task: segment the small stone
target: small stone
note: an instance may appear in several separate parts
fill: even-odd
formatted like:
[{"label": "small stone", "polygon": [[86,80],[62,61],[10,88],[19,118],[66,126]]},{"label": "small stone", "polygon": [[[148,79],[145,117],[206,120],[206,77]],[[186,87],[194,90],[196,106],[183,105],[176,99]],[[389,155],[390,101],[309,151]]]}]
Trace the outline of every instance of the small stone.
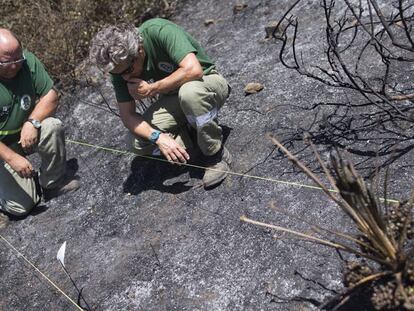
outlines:
[{"label": "small stone", "polygon": [[401,28],[404,28],[404,24],[403,21],[399,21],[395,23],[395,25]]},{"label": "small stone", "polygon": [[265,26],[266,38],[268,38],[272,37],[273,33],[275,30],[278,24],[278,22],[277,21],[273,21],[271,22],[267,25]]},{"label": "small stone", "polygon": [[247,84],[244,89],[245,93],[245,95],[254,94],[261,91],[264,87],[261,83],[253,82]]},{"label": "small stone", "polygon": [[135,298],[135,294],[131,291],[128,291],[127,295],[130,299],[134,299]]},{"label": "small stone", "polygon": [[266,39],[269,39],[273,37],[278,38],[282,38],[283,32],[284,32],[286,27],[283,22],[279,24],[279,22],[277,21],[272,21],[265,26]]}]

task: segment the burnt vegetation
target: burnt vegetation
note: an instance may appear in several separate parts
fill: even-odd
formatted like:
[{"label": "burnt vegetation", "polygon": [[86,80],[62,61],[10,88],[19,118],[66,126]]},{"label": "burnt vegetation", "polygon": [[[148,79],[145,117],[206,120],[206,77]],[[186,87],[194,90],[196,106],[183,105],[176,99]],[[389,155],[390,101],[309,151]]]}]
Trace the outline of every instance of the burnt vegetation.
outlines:
[{"label": "burnt vegetation", "polygon": [[[320,1],[320,10],[324,17],[325,40],[320,55],[306,58],[298,46],[302,27],[307,26],[300,23],[300,12],[297,8],[302,0],[297,0],[286,12],[272,32],[272,37],[280,43],[279,59],[284,66],[296,71],[303,76],[317,81],[342,94],[345,99],[337,102],[328,100],[312,103],[307,107],[296,107],[296,109],[309,111],[314,116],[312,122],[306,126],[298,125],[284,128],[278,132],[284,144],[293,148],[299,148],[298,154],[308,147],[301,145],[304,133],[308,133],[315,144],[345,149],[359,157],[357,167],[361,167],[372,158],[380,158],[381,162],[378,168],[384,168],[406,154],[414,148],[414,89],[413,85],[414,39],[412,34],[414,5],[412,1],[397,0],[388,2],[375,0],[357,1],[344,0],[340,1],[324,0]],[[369,169],[366,176],[373,176],[375,169]]]},{"label": "burnt vegetation", "polygon": [[43,63],[54,80],[64,86],[71,86],[84,76],[81,64],[86,59],[89,48],[89,42],[93,35],[105,24],[114,24],[122,22],[128,22],[137,25],[152,17],[158,17],[169,18],[176,8],[176,1],[158,0],[124,0],[120,1],[100,0],[89,1],[85,0],[29,0],[25,1],[19,0],[4,0],[1,6],[2,18],[0,26],[10,29],[17,34],[24,47],[35,53]]},{"label": "burnt vegetation", "polygon": [[[301,33],[300,18],[294,15],[302,0],[297,0],[286,12],[271,33],[271,37],[280,42],[279,59],[284,66],[297,72],[306,79],[314,80],[342,95],[333,98],[347,99],[343,101],[322,100],[307,107],[295,107],[295,109],[308,111],[314,116],[309,124],[282,128],[277,131],[281,141],[271,137],[276,150],[293,162],[294,166],[306,174],[341,210],[352,221],[353,227],[351,231],[342,232],[318,226],[306,220],[301,220],[310,226],[310,234],[249,219],[243,216],[241,220],[269,228],[336,249],[344,261],[343,277],[344,291],[320,306],[321,309],[333,310],[366,309],[385,310],[414,310],[414,261],[413,234],[414,226],[412,216],[414,193],[397,201],[388,199],[389,173],[390,164],[400,159],[414,148],[414,90],[413,86],[414,40],[412,33],[414,14],[414,2],[400,0],[387,2],[374,0],[344,1],[320,0],[320,9],[324,17],[324,42],[322,55],[304,56],[298,42]],[[370,186],[357,171],[358,166],[368,171],[365,175],[371,179]],[[311,169],[304,163],[304,159],[311,157],[318,167]],[[325,162],[317,148],[329,153],[329,161]],[[314,173],[322,172],[331,189]],[[380,169],[384,169],[383,186],[379,187]],[[344,259],[343,252],[353,254]],[[351,154],[357,165],[352,165]]]},{"label": "burnt vegetation", "polygon": [[[285,155],[326,193],[354,223],[354,234],[336,231],[311,224],[311,233],[303,233],[281,227],[258,222],[242,217],[247,222],[296,235],[300,238],[334,248],[340,253],[352,253],[352,260],[347,260],[344,269],[344,291],[320,307],[327,309],[346,309],[350,300],[362,293],[367,297],[371,306],[378,310],[414,310],[414,225],[412,217],[413,195],[410,199],[402,198],[400,202],[388,200],[386,185],[384,190],[385,198],[381,198],[376,180],[379,169],[385,168],[405,155],[414,148],[414,89],[413,85],[414,39],[412,32],[414,17],[414,2],[400,0],[380,3],[376,0],[342,1],[322,0],[319,5],[325,21],[325,38],[322,55],[308,59],[301,53],[298,44],[301,27],[300,18],[295,15],[301,0],[297,0],[286,12],[271,34],[274,40],[280,41],[279,58],[282,64],[304,76],[343,93],[347,101],[321,101],[306,107],[295,107],[313,114],[313,120],[309,125],[282,128],[278,134],[282,138],[280,142],[274,139],[275,148]],[[90,38],[103,24],[124,21],[139,24],[145,19],[156,16],[168,17],[174,9],[174,2],[158,0],[133,1],[125,0],[121,1],[45,0],[33,1],[7,0],[2,3],[3,17],[1,26],[10,28],[18,34],[25,47],[35,52],[44,63],[51,74],[65,84],[72,84],[81,74],[79,64],[86,57]],[[345,149],[358,158],[357,167],[361,167],[372,158],[381,158],[381,163],[368,171],[367,175],[374,178],[369,187],[348,159],[339,152],[333,153],[329,168],[321,158],[314,145],[322,145],[330,149]],[[305,149],[310,151],[335,192],[330,191],[316,175],[302,163],[299,157]],[[308,144],[302,144],[306,132]],[[292,154],[285,146],[295,150]]]},{"label": "burnt vegetation", "polygon": [[[314,224],[310,220],[301,219],[282,210],[278,211],[309,225],[309,229],[306,233],[289,228],[256,221],[242,216],[240,220],[274,230],[278,232],[289,233],[298,238],[335,249],[344,261],[343,281],[345,290],[318,307],[324,310],[414,310],[414,243],[413,239],[414,225],[412,214],[414,195],[414,188],[410,199],[398,201],[379,197],[380,192],[377,177],[368,185],[359,174],[350,160],[348,154],[335,151],[331,153],[329,165],[324,162],[314,144],[307,137],[306,141],[330,185],[330,190],[319,177],[275,138],[270,137],[274,144],[291,162],[311,179],[341,210],[352,222],[353,226],[352,230],[341,231]],[[353,254],[345,259],[341,253]]]}]

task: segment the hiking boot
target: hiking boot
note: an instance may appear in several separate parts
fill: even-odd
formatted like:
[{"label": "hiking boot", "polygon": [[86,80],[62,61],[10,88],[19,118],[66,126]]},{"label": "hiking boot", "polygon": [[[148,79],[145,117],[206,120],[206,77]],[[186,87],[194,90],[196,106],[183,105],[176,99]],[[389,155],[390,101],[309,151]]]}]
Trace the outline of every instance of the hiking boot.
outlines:
[{"label": "hiking boot", "polygon": [[9,223],[9,219],[8,215],[7,215],[0,211],[0,229],[6,228],[7,227]]},{"label": "hiking boot", "polygon": [[230,165],[232,161],[232,157],[230,153],[225,146],[216,154],[207,158],[206,169],[203,179],[203,184],[205,189],[208,189],[218,185],[226,178],[230,169]]},{"label": "hiking boot", "polygon": [[78,169],[77,159],[72,159],[67,161],[66,170],[65,174],[62,179],[62,180],[57,183],[57,185],[52,188],[44,188],[42,189],[44,201],[46,202],[54,198],[62,195],[68,193],[76,191],[80,187],[80,183],[78,179],[75,175]]}]

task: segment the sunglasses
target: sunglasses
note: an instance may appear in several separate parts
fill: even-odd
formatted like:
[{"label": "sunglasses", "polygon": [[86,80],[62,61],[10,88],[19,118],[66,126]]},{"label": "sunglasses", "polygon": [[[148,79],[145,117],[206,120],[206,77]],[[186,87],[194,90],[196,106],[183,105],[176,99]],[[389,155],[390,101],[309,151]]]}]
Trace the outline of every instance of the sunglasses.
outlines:
[{"label": "sunglasses", "polygon": [[132,71],[133,73],[135,62],[135,58],[132,58],[130,61],[130,62],[127,68],[121,72],[119,73],[117,73],[117,75],[121,75],[130,74]]},{"label": "sunglasses", "polygon": [[26,61],[26,58],[24,54],[23,54],[22,58],[17,60],[11,61],[4,61],[6,62],[0,61],[0,66],[6,67],[7,66],[13,65],[14,64],[18,64],[22,63]]}]

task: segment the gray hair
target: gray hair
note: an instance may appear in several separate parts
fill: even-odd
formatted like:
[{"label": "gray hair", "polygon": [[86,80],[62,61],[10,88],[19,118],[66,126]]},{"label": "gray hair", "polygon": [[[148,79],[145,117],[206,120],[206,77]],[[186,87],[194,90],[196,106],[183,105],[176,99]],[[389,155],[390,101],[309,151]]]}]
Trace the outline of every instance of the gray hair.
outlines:
[{"label": "gray hair", "polygon": [[96,64],[98,68],[106,72],[113,70],[117,65],[123,61],[136,57],[138,54],[138,50],[143,43],[143,38],[133,24],[123,24],[106,26],[98,32],[92,40],[91,43],[89,56],[91,61]]}]

